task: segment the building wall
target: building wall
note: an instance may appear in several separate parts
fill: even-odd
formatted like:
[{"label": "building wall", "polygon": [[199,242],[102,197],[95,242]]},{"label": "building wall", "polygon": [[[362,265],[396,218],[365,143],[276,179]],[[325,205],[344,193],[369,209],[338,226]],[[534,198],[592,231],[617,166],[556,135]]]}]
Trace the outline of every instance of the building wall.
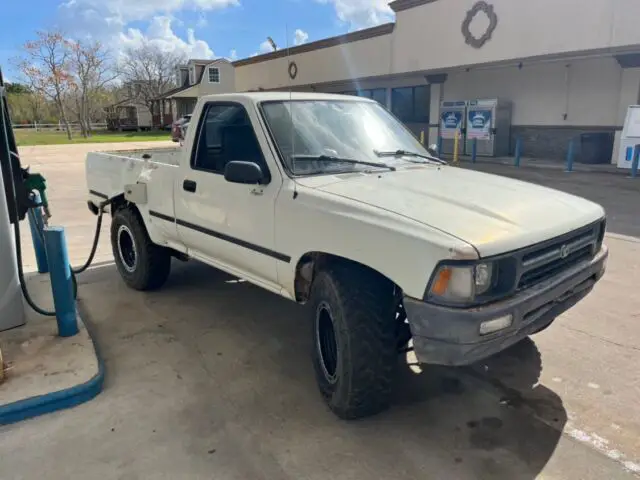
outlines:
[{"label": "building wall", "polygon": [[[279,58],[263,62],[244,65],[236,67],[236,90],[241,91],[256,90],[260,88],[271,89],[328,82],[337,82],[355,78],[385,75],[389,73],[391,44],[390,39],[391,35],[384,35],[363,40],[321,49]],[[290,79],[288,71],[290,61],[295,61],[298,71],[295,79]]]},{"label": "building wall", "polygon": [[[392,51],[394,73],[422,70],[443,69],[457,66],[501,62],[506,60],[597,49],[617,48],[640,43],[640,31],[635,23],[640,16],[640,3],[636,0],[525,0],[494,0],[490,2],[499,21],[490,40],[480,49],[469,46],[461,32],[461,26],[469,9],[475,4],[476,0],[436,0],[426,4],[397,12]],[[489,23],[486,16],[481,12],[471,24],[470,29],[478,38],[484,33]]]},{"label": "building wall", "polygon": [[220,83],[210,83],[208,75],[208,65],[206,68],[201,82],[197,88],[197,97],[211,94],[224,93],[231,93],[236,91],[235,78],[235,69],[232,64],[225,62],[219,62],[209,66],[213,67],[219,68],[220,72]]},{"label": "building wall", "polygon": [[[623,119],[619,114],[624,71],[612,56],[582,60],[570,60],[548,63],[487,69],[474,69],[449,74],[443,94],[445,100],[465,100],[498,97],[512,102],[511,153],[515,148],[516,138],[522,138],[523,155],[528,156],[560,159],[565,158],[570,139],[576,139],[576,152],[580,156],[579,137],[582,133],[607,132],[612,136],[622,125]],[[630,78],[627,88],[632,88],[633,82]],[[634,83],[637,96],[638,83]]]},{"label": "building wall", "polygon": [[455,72],[449,74],[444,89],[444,100],[460,100],[499,97],[513,102],[512,124],[517,125],[613,126],[618,124],[619,94],[623,71],[614,58],[609,57],[584,60],[556,62],[543,64],[525,65],[520,69],[516,66]]}]

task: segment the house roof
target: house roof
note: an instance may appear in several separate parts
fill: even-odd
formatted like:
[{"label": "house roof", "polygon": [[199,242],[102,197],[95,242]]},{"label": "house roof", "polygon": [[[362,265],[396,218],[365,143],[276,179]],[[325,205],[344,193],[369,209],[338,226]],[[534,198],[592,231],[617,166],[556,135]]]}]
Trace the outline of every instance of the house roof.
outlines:
[{"label": "house roof", "polygon": [[195,84],[193,85],[184,85],[170,90],[155,98],[154,100],[156,100],[168,98],[175,94],[183,91],[193,87]]},{"label": "house roof", "polygon": [[357,31],[304,44],[286,49],[282,49],[248,58],[239,60],[232,62],[233,67],[243,66],[288,56],[343,44],[367,39],[392,33],[396,23],[387,23],[381,25]]}]

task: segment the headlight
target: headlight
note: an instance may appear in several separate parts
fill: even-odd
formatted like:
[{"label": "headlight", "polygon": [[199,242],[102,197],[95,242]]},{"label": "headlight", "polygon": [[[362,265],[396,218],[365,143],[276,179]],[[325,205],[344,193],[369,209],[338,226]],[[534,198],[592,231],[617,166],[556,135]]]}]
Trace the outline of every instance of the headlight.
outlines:
[{"label": "headlight", "polygon": [[443,265],[439,267],[430,283],[428,296],[438,302],[450,304],[467,304],[472,303],[480,296],[487,293],[496,282],[497,273],[492,262],[470,265]]}]

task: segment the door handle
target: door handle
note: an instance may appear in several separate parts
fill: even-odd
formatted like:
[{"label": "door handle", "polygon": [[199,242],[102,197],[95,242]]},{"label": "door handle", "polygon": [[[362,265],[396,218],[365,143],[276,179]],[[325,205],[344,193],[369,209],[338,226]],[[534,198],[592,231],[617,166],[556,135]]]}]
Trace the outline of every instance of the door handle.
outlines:
[{"label": "door handle", "polygon": [[185,191],[195,193],[197,185],[195,181],[189,180],[187,179],[183,181],[183,188]]},{"label": "door handle", "polygon": [[260,187],[255,187],[257,188],[253,188],[250,192],[252,195],[259,196],[263,195],[264,190]]}]

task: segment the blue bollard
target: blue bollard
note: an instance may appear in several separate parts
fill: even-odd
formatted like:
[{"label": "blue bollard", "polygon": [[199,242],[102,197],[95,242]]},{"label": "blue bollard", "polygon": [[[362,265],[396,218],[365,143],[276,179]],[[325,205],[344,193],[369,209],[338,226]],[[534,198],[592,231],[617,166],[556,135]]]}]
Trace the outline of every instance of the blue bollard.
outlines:
[{"label": "blue bollard", "polygon": [[472,163],[476,163],[477,155],[477,138],[473,138],[472,141],[472,155],[471,157]]},{"label": "blue bollard", "polygon": [[640,156],[640,145],[636,145],[633,152],[633,157],[631,169],[631,178],[636,178],[639,164]]},{"label": "blue bollard", "polygon": [[514,163],[515,167],[520,167],[521,159],[522,145],[522,141],[520,137],[519,136],[516,140],[515,150]]},{"label": "blue bollard", "polygon": [[437,147],[439,156],[442,156],[443,152],[442,151],[442,137],[440,136],[438,136],[437,141]]},{"label": "blue bollard", "polygon": [[49,267],[54,304],[58,326],[59,335],[62,337],[69,337],[78,334],[78,327],[76,313],[76,305],[73,292],[72,277],[71,268],[69,262],[64,231],[63,227],[46,227],[44,230],[44,236]]},{"label": "blue bollard", "polygon": [[[28,213],[28,217],[34,250],[36,258],[37,268],[39,273],[47,273],[49,272],[45,246],[43,237],[44,223],[42,216],[42,207],[37,207]],[[40,196],[38,192],[32,193],[32,198],[38,205],[41,201]]]},{"label": "blue bollard", "polygon": [[566,172],[572,172],[573,168],[574,152],[574,142],[572,139],[569,144],[569,146],[566,159]]}]

